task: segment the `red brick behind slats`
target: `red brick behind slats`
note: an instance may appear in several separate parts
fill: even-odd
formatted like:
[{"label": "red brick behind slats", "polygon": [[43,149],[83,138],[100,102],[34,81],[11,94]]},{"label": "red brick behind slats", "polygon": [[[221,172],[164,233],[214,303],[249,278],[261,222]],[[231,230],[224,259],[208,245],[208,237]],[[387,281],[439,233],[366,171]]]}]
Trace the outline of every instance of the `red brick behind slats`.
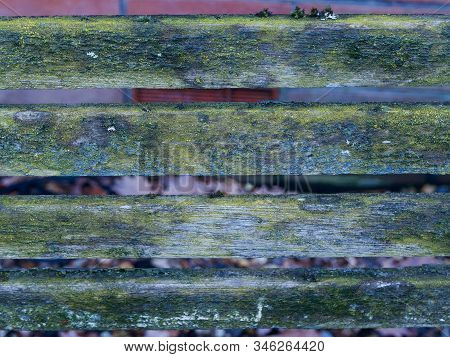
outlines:
[{"label": "red brick behind slats", "polygon": [[292,5],[288,3],[274,0],[272,1],[248,1],[226,0],[218,0],[214,1],[208,0],[155,0],[151,1],[141,0],[128,0],[128,14],[170,14],[174,15],[181,14],[250,14],[255,13],[265,8],[269,8],[273,13],[280,14],[287,14],[291,12]]},{"label": "red brick behind slats", "polygon": [[284,0],[190,0],[128,0],[128,14],[150,15],[165,14],[179,15],[186,14],[253,14],[265,8],[269,8],[274,14],[285,14],[290,13],[296,4],[309,11],[312,7],[323,8],[328,5],[332,5],[333,9],[338,13],[344,14],[357,13],[392,14],[430,14],[435,13],[446,14],[450,14],[450,6],[446,0],[395,0],[391,1],[385,0],[366,1],[346,0],[335,1],[321,0],[306,1]]},{"label": "red brick behind slats", "polygon": [[145,89],[135,89],[133,92],[133,99],[137,102],[255,102],[278,99],[279,95],[279,89],[216,89],[209,90],[195,89],[187,89],[173,90],[169,89],[165,90]]},{"label": "red brick behind slats", "polygon": [[46,16],[69,15],[115,15],[119,14],[119,0],[0,0],[0,16]]},{"label": "red brick behind slats", "polygon": [[[372,1],[340,0],[331,1],[325,0],[299,1],[293,0],[123,0],[124,7],[128,9],[128,14],[170,14],[174,15],[179,14],[253,14],[266,7],[276,14],[288,14],[294,6],[298,5],[308,10],[312,7],[322,8],[331,4],[336,13],[389,13],[393,14],[402,13],[416,14],[421,13],[431,13],[450,14],[450,6],[447,0],[376,0]],[[119,13],[119,4],[121,0],[0,0],[0,16],[40,16],[63,15],[114,15]]]}]

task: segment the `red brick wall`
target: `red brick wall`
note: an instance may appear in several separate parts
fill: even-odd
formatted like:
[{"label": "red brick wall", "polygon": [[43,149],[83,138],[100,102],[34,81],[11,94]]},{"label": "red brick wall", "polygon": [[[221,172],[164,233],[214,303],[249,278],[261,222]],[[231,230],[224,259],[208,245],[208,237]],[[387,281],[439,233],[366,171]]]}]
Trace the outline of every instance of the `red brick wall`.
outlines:
[{"label": "red brick wall", "polygon": [[296,4],[309,10],[312,6],[322,8],[330,4],[337,13],[439,13],[450,14],[450,5],[448,0],[374,0],[370,1],[356,0],[314,0],[310,1],[298,0],[0,0],[0,16],[40,16],[63,15],[115,15],[120,13],[122,3],[123,13],[134,14],[212,14],[216,13],[223,14],[250,14],[255,13],[265,8],[269,8],[274,14],[288,14]]},{"label": "red brick wall", "polygon": [[68,15],[115,15],[119,14],[119,0],[0,0],[0,16],[45,16]]},{"label": "red brick wall", "polygon": [[286,14],[291,13],[292,5],[286,1],[268,0],[253,1],[253,0],[242,1],[236,0],[217,0],[213,1],[209,0],[154,0],[150,1],[146,0],[128,0],[128,13],[131,14],[207,14],[251,14],[260,11],[264,8],[269,8],[273,13],[280,14]]},{"label": "red brick wall", "polygon": [[450,14],[450,5],[448,1],[444,0],[375,0],[371,1],[355,0],[311,0],[313,1],[295,0],[128,0],[128,14],[146,14],[150,15],[155,14],[250,14],[258,12],[264,8],[269,8],[274,14],[286,14],[291,12],[296,4],[309,11],[310,7],[324,8],[330,4],[337,13],[347,14],[352,13],[374,13],[403,14],[407,13],[412,14],[441,13]]}]

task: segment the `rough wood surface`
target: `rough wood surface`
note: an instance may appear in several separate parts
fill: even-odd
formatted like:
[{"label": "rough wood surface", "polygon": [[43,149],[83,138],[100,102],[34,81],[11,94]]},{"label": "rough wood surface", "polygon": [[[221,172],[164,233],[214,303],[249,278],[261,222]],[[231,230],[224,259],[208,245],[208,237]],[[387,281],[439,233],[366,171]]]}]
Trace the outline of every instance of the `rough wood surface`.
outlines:
[{"label": "rough wood surface", "polygon": [[0,175],[71,176],[98,175],[161,175],[168,174],[183,175],[300,174],[387,174],[418,173],[449,174],[450,170],[449,147],[450,107],[446,104],[275,104],[182,104],[152,104],[129,106],[106,105],[65,107],[61,106],[0,106]]},{"label": "rough wood surface", "polygon": [[234,269],[166,270],[153,269],[111,270],[50,270],[0,271],[0,329],[45,330],[76,329],[126,329],[135,328],[158,329],[275,327],[330,328],[444,326],[450,323],[449,295],[450,291],[449,266],[424,266],[415,268],[393,269],[268,269],[256,270]]},{"label": "rough wood surface", "polygon": [[342,16],[337,20],[323,21],[308,18],[297,20],[287,16],[277,16],[262,19],[252,16],[215,16],[90,17],[0,18],[0,89],[31,88],[130,87],[166,88],[275,87],[367,86],[398,86],[445,85],[449,83],[449,16],[397,16],[359,15],[355,16]]},{"label": "rough wood surface", "polygon": [[0,196],[0,257],[5,258],[66,258],[89,257],[128,258],[159,257],[230,257],[235,256],[258,257],[309,256],[317,257],[358,256],[409,256],[450,255],[449,216],[449,194],[341,194],[337,195],[303,195],[276,197],[265,196],[193,197],[184,196],[160,197],[82,197]]}]

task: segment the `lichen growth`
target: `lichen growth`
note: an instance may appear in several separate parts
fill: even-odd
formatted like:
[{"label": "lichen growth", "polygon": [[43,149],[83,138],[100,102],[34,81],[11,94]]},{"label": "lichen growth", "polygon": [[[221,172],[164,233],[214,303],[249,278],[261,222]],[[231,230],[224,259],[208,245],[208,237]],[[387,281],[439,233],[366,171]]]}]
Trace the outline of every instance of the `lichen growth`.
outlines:
[{"label": "lichen growth", "polygon": [[[252,16],[195,16],[103,17],[1,18],[0,23],[1,40],[0,47],[0,89],[16,88],[145,87],[162,88],[279,87],[308,87],[358,85],[443,85],[449,82],[448,63],[445,59],[448,42],[448,16],[342,16],[333,21],[317,21],[317,18],[330,18],[328,10],[323,10],[318,17],[305,17],[299,22],[288,16],[271,16],[267,18]],[[315,46],[320,36],[322,46]]]},{"label": "lichen growth", "polygon": [[436,255],[445,256],[450,254],[449,233],[446,223],[448,219],[448,197],[444,194],[427,195],[389,194],[360,195],[352,194],[342,195],[313,195],[270,197],[233,196],[215,197],[43,197],[36,196],[16,197],[0,197],[0,254],[8,258],[63,258],[90,257],[118,258],[181,257],[262,257],[307,256],[335,257],[350,256],[421,256]]},{"label": "lichen growth", "polygon": [[[285,174],[352,174],[427,173],[444,174],[449,172],[448,147],[449,108],[447,104],[277,104],[192,104],[181,107],[169,104],[149,104],[145,113],[137,106],[100,105],[67,107],[61,106],[0,106],[0,131],[1,143],[0,172],[4,175],[141,175],[187,174],[194,175]],[[23,123],[14,116],[27,111],[47,113],[48,120]],[[207,121],[198,119],[208,117]]]},{"label": "lichen growth", "polygon": [[0,328],[40,330],[77,329],[172,328],[211,328],[215,326],[235,328],[256,327],[351,328],[443,325],[448,322],[448,309],[446,302],[449,291],[449,266],[425,266],[405,269],[265,269],[261,270],[223,269],[181,270],[175,269],[52,270],[0,271]]}]

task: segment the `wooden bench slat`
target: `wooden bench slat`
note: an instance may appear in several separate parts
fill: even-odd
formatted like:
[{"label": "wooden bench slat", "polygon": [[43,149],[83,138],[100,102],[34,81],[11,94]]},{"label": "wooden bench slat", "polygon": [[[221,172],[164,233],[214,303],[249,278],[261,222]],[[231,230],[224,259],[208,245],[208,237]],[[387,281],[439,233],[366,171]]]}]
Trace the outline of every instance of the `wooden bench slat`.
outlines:
[{"label": "wooden bench slat", "polygon": [[169,257],[272,257],[295,256],[327,257],[352,256],[450,256],[449,214],[450,194],[359,194],[315,195],[309,194],[290,196],[239,196],[217,197],[197,196],[119,197],[115,196],[91,197],[0,196],[0,256],[4,258],[62,258],[97,257],[122,258]]},{"label": "wooden bench slat", "polygon": [[140,106],[98,105],[66,107],[62,106],[0,106],[0,174],[13,176],[28,175],[38,176],[179,175],[314,174],[390,174],[415,173],[448,174],[450,170],[448,147],[450,112],[449,104],[268,104],[210,103],[185,105],[155,104]]},{"label": "wooden bench slat", "polygon": [[450,291],[450,266],[424,266],[400,269],[264,269],[260,270],[228,269],[174,270],[170,269],[94,270],[52,270],[0,271],[0,329],[45,330],[74,329],[130,329],[134,328],[157,329],[277,327],[326,328],[402,327],[444,326],[450,323],[448,298]]},{"label": "wooden bench slat", "polygon": [[338,20],[324,21],[308,18],[296,20],[284,15],[263,19],[252,16],[219,16],[86,17],[0,18],[0,89],[28,88],[139,87],[157,88],[288,87],[355,86],[402,86],[445,85],[449,83],[448,49],[449,45],[449,16],[407,16],[359,15],[355,16],[341,16]]}]

